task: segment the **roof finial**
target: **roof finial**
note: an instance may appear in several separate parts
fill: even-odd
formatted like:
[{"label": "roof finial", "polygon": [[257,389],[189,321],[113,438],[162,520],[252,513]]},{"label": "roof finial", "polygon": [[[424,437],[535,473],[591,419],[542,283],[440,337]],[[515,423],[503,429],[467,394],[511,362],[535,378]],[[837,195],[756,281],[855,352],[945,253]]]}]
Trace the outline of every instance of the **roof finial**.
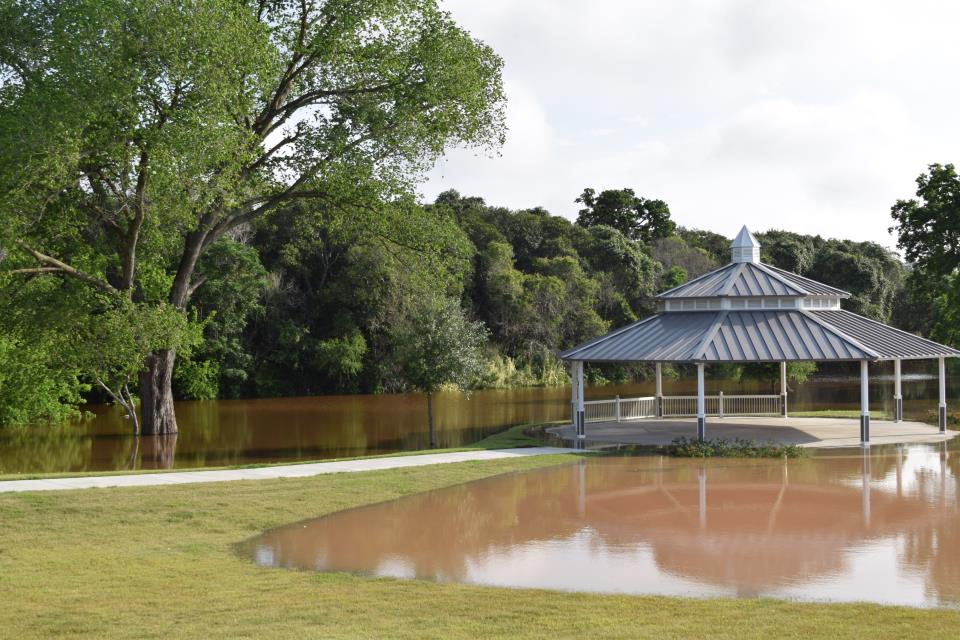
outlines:
[{"label": "roof finial", "polygon": [[745,225],[744,225],[736,237],[731,244],[731,256],[732,262],[737,263],[749,262],[756,263],[760,263],[760,244]]}]

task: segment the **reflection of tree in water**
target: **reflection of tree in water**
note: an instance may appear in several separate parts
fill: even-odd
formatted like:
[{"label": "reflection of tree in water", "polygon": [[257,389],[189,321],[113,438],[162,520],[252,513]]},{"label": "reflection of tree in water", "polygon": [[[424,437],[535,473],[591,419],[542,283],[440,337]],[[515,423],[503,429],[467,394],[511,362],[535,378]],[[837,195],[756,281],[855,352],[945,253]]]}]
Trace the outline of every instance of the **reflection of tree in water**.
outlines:
[{"label": "reflection of tree in water", "polygon": [[83,430],[71,425],[53,426],[44,426],[8,430],[0,434],[0,473],[47,473],[88,469],[94,441]]},{"label": "reflection of tree in water", "polygon": [[[509,562],[514,552],[558,545],[577,546],[571,541],[585,539],[589,553],[620,554],[625,563],[637,549],[649,549],[660,571],[752,594],[846,571],[846,553],[868,542],[902,537],[908,539],[921,564],[937,552],[939,558],[929,561],[928,577],[937,592],[957,599],[957,571],[960,566],[960,524],[953,501],[948,514],[926,498],[930,492],[918,486],[901,496],[874,479],[897,473],[897,458],[850,456],[792,461],[721,460],[704,463],[652,457],[601,461],[491,479],[337,514],[268,533],[256,540],[262,562],[281,566],[407,575],[444,580],[468,580],[472,569],[490,562]],[[949,543],[946,550],[933,544]]]},{"label": "reflection of tree in water", "polygon": [[904,562],[924,575],[928,592],[942,602],[956,602],[960,597],[960,509],[957,502],[960,491],[960,456],[956,451],[950,452],[944,444],[938,457],[938,469],[927,468],[924,473],[916,474],[916,481],[920,486],[918,491],[939,508],[942,515],[935,528],[910,530],[904,538],[905,544],[903,555]]}]

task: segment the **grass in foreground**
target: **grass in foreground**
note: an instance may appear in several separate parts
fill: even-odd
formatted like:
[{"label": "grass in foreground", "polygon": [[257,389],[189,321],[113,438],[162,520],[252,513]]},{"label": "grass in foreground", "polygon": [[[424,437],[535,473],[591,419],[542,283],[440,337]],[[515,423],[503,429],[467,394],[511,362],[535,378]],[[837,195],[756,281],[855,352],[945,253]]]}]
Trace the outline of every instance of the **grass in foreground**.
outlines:
[{"label": "grass in foreground", "polygon": [[0,636],[27,640],[54,636],[98,638],[413,638],[645,638],[851,638],[956,637],[960,612],[858,605],[815,605],[762,600],[709,600],[595,595],[476,587],[261,568],[233,553],[234,544],[272,526],[509,471],[529,469],[570,460],[571,456],[544,456],[307,478],[129,489],[112,489],[0,495]]}]

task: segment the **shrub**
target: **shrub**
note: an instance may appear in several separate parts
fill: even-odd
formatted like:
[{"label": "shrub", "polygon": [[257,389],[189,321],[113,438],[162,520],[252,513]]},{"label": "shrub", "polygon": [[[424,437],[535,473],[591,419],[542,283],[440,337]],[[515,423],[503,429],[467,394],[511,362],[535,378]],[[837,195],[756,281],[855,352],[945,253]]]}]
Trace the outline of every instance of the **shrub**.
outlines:
[{"label": "shrub", "polygon": [[778,458],[782,457],[793,458],[799,457],[805,454],[805,450],[796,445],[790,444],[785,445],[772,442],[758,443],[750,440],[738,439],[731,440],[719,439],[701,442],[692,438],[680,437],[673,440],[667,447],[667,454],[678,457],[733,457],[756,458]]}]

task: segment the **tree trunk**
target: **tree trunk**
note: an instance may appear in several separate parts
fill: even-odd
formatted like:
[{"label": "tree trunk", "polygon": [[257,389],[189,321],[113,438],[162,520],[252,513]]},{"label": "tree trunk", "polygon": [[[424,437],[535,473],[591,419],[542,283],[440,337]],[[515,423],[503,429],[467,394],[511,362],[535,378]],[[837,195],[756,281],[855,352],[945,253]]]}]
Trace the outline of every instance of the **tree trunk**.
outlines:
[{"label": "tree trunk", "polygon": [[174,408],[172,389],[172,377],[176,353],[172,349],[155,353],[147,357],[145,370],[140,374],[141,430],[142,435],[161,435],[174,434],[178,432]]},{"label": "tree trunk", "polygon": [[432,393],[427,393],[428,415],[429,443],[429,448],[435,448],[436,446],[434,424],[432,408]]}]

